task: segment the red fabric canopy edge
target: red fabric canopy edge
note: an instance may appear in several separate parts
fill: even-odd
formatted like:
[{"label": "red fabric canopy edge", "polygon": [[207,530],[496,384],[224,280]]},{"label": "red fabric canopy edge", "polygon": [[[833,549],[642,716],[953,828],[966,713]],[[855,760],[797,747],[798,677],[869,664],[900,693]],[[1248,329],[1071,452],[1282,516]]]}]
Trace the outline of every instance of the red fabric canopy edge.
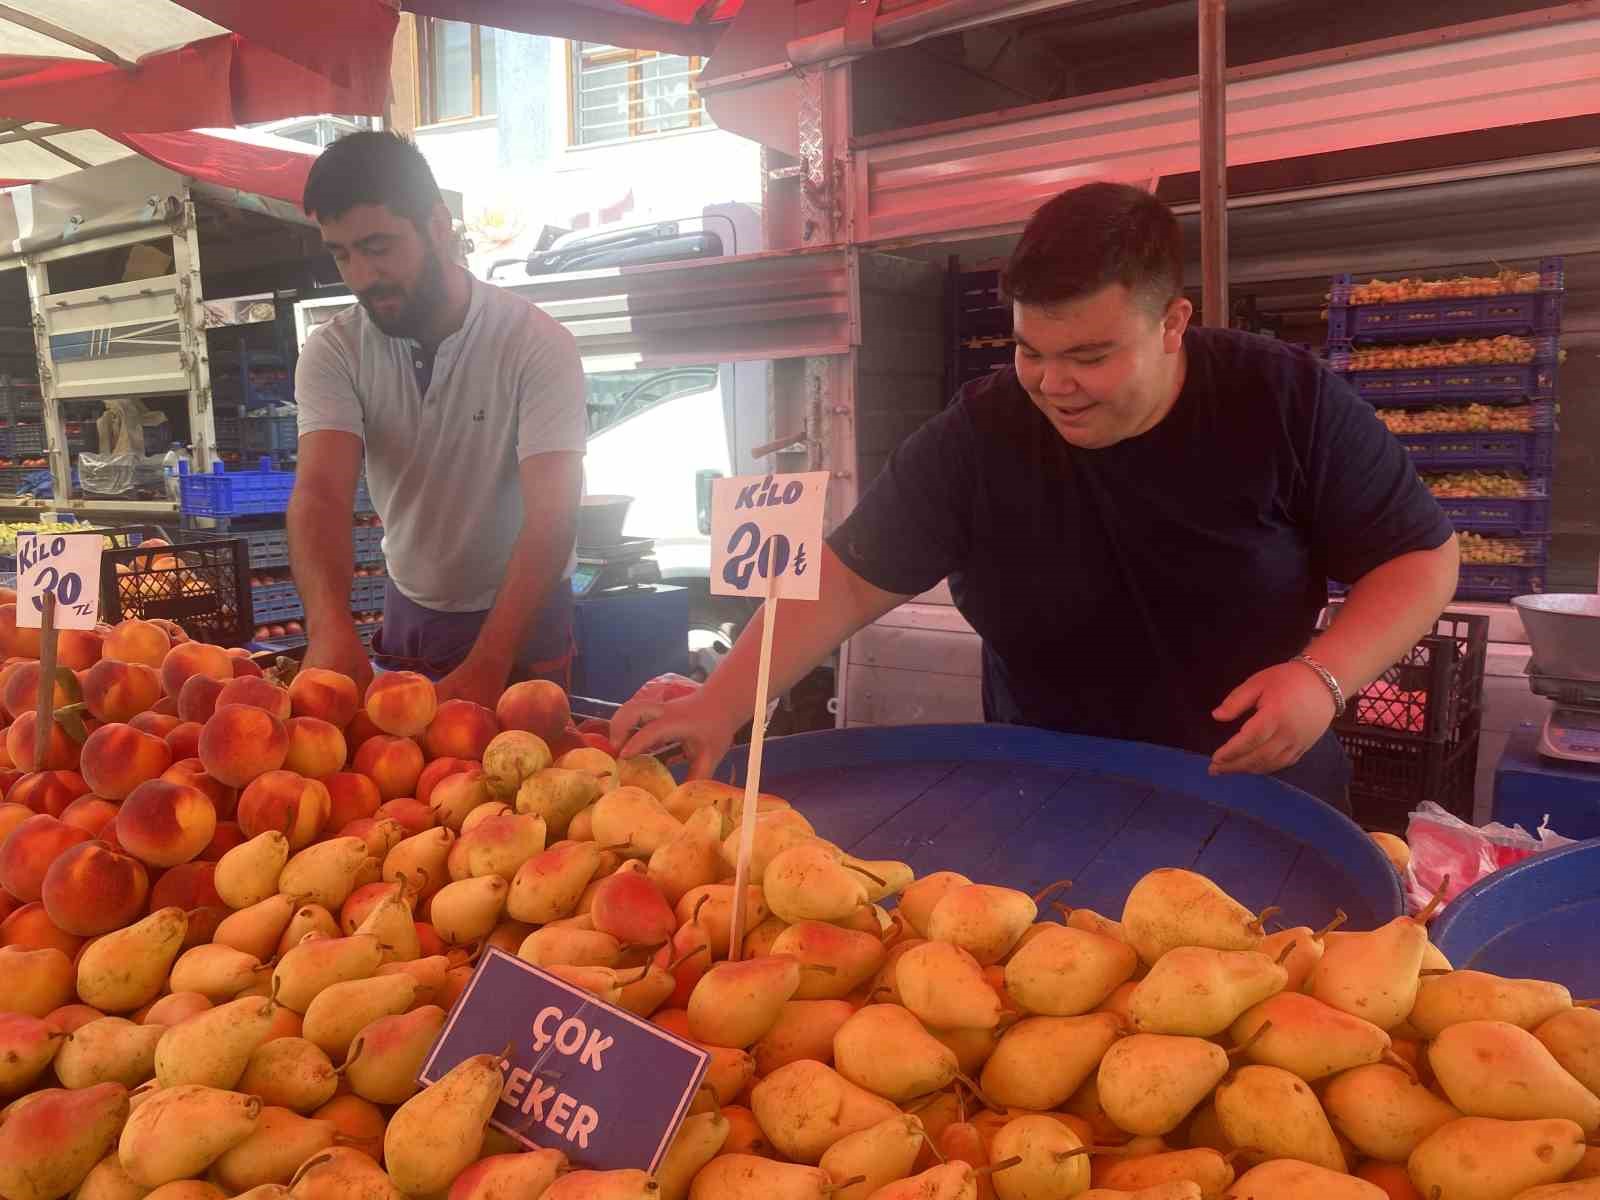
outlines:
[{"label": "red fabric canopy edge", "polygon": [[300,206],[315,155],[241,142],[193,131],[165,133],[126,133],[112,136],[130,148],[177,173],[224,187],[281,200]]}]

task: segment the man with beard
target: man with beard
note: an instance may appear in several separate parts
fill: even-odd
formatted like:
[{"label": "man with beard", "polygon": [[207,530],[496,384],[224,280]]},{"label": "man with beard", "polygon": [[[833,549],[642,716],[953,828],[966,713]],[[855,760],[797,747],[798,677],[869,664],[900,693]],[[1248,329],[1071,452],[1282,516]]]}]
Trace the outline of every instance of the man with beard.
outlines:
[{"label": "man with beard", "polygon": [[438,675],[440,699],[463,698],[491,707],[510,679],[543,677],[566,685],[572,646],[571,574],[586,427],[583,373],[575,343],[567,331],[527,300],[477,280],[448,258],[452,223],[429,167],[413,144],[390,132],[346,136],[323,152],[310,173],[303,200],[345,282],[360,303],[322,326],[306,341],[296,371],[299,430],[298,468],[287,520],[294,577],[305,606],[310,643],[304,664],[348,673],[364,687],[373,672],[350,611],[353,558],[350,514],[363,462],[373,503],[384,524],[388,580],[382,629],[372,648],[380,664]]}]

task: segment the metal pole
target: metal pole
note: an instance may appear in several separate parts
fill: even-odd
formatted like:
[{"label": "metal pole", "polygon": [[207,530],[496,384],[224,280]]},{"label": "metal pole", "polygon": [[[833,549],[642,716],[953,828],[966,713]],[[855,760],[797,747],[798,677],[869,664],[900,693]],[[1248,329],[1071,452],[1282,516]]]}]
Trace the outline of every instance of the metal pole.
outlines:
[{"label": "metal pole", "polygon": [[1229,324],[1226,143],[1226,0],[1199,0],[1199,58],[1202,290],[1202,320],[1206,326],[1224,328]]}]

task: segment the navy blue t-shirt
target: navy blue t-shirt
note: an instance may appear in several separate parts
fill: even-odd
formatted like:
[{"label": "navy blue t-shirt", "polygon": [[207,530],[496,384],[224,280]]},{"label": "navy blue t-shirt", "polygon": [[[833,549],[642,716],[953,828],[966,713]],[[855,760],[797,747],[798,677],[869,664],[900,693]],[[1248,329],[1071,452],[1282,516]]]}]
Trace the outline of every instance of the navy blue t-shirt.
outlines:
[{"label": "navy blue t-shirt", "polygon": [[957,607],[984,640],[984,703],[987,720],[1163,744],[1210,755],[1239,727],[1215,722],[1210,712],[1246,677],[1303,652],[1327,597],[1326,580],[1352,581],[1397,555],[1441,546],[1452,527],[1370,405],[1312,355],[1264,337],[1193,327],[1186,334],[1187,376],[1174,408],[1154,429],[1106,448],[1088,451],[1067,444],[1033,405],[1010,368],[964,387],[947,409],[905,440],[829,543],[845,564],[870,583],[890,592],[919,595],[948,576]]}]

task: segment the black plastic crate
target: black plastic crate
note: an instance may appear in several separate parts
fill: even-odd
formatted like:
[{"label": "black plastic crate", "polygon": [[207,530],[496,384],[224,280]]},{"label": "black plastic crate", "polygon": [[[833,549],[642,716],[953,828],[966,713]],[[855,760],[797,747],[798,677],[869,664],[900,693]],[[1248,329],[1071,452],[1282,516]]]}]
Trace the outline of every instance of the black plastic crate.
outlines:
[{"label": "black plastic crate", "polygon": [[245,417],[239,421],[239,435],[244,454],[293,454],[297,448],[297,418],[292,416]]},{"label": "black plastic crate", "polygon": [[137,546],[106,551],[103,558],[101,610],[102,620],[110,624],[132,617],[171,620],[182,626],[194,640],[229,646],[247,646],[255,628],[250,589],[248,543],[244,537],[183,541],[177,546],[148,549]]},{"label": "black plastic crate", "polygon": [[1427,742],[1406,734],[1392,733],[1365,726],[1353,731],[1341,727],[1336,731],[1353,767],[1350,797],[1354,819],[1363,828],[1405,835],[1410,813],[1421,803],[1432,800],[1467,822],[1472,820],[1479,744],[1478,732],[1457,743]]},{"label": "black plastic crate", "polygon": [[[1339,733],[1362,733],[1375,730],[1429,742],[1456,743],[1477,735],[1481,714],[1489,624],[1488,616],[1446,612],[1436,621],[1435,632],[1424,636],[1404,657],[1350,699],[1344,714],[1334,722]],[[1336,622],[1339,605],[1330,608],[1330,619]]]}]

